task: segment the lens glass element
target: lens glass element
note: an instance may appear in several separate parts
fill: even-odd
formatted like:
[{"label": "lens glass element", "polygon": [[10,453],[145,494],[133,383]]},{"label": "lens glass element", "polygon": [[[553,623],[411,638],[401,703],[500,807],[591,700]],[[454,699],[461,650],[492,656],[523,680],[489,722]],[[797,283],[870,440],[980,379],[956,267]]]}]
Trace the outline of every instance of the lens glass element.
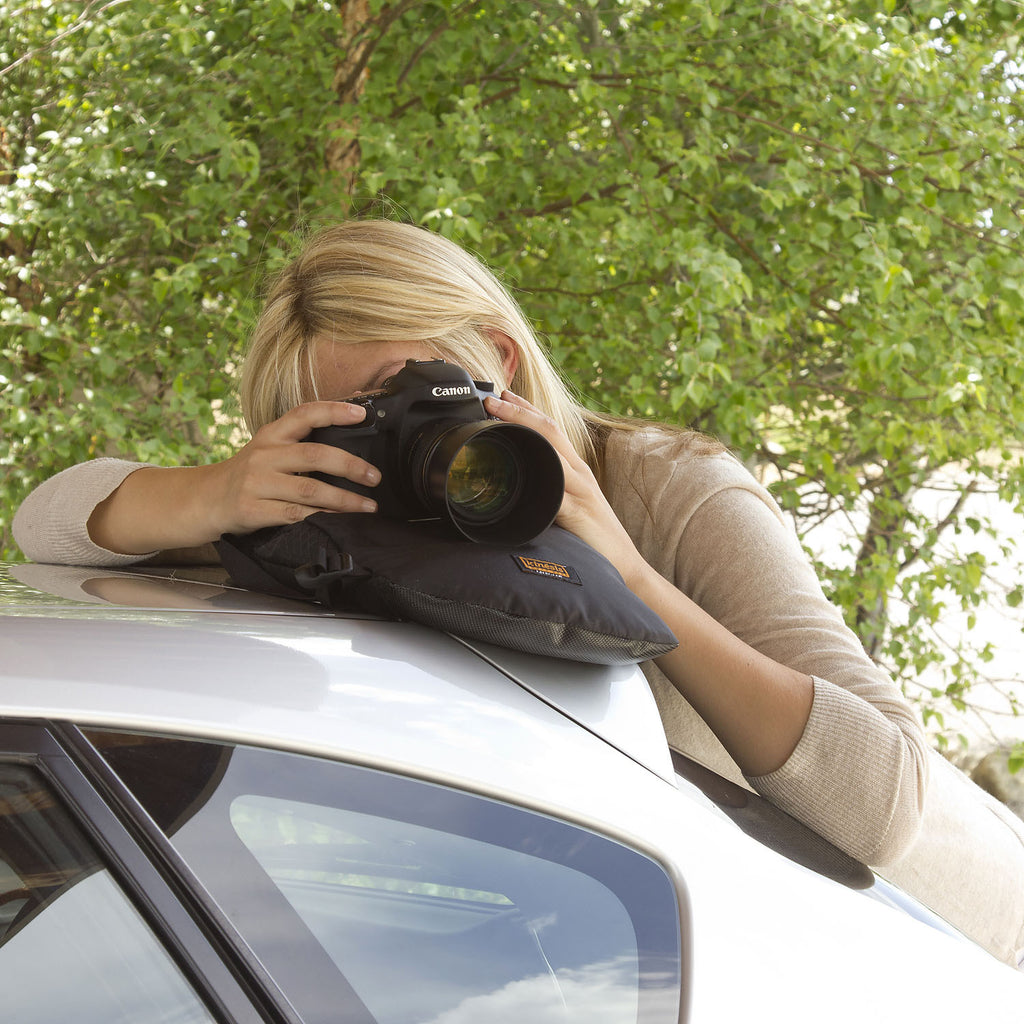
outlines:
[{"label": "lens glass element", "polygon": [[500,437],[493,434],[482,433],[474,436],[458,450],[449,468],[446,486],[447,500],[453,513],[471,519],[486,519],[505,510],[509,503],[515,500],[520,488],[521,474],[519,461],[514,450]]}]

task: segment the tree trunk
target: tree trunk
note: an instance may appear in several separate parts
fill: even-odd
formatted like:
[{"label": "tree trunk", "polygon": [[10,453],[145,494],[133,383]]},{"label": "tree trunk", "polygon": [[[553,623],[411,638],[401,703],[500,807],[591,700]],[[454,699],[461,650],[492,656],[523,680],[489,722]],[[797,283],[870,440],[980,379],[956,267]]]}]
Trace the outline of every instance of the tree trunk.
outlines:
[{"label": "tree trunk", "polygon": [[[868,581],[874,574],[876,559],[882,557],[891,561],[894,555],[892,544],[906,522],[906,506],[911,488],[887,477],[873,491],[869,519],[856,560],[857,577]],[[888,590],[881,586],[873,598],[858,601],[855,622],[857,632],[869,656],[876,659],[884,640],[888,622]]]},{"label": "tree trunk", "polygon": [[328,127],[329,135],[325,156],[328,170],[340,180],[347,195],[352,194],[358,174],[361,155],[358,134],[360,120],[355,108],[364,91],[369,74],[369,65],[373,53],[393,23],[415,4],[417,0],[401,0],[383,5],[375,16],[371,16],[369,0],[336,0],[342,24],[337,39],[339,55],[335,68],[333,87],[337,96],[340,114],[339,119]]},{"label": "tree trunk", "polygon": [[[26,311],[34,309],[41,296],[41,285],[32,277],[23,277],[16,271],[0,279],[0,291],[12,298]],[[15,266],[27,264],[32,255],[32,248],[28,240],[18,236],[17,227],[13,227],[0,237],[0,263],[9,267],[12,259]],[[15,156],[10,147],[8,134],[4,127],[0,124],[0,186],[10,186],[15,178]]]},{"label": "tree trunk", "polygon": [[357,103],[364,90],[368,74],[369,55],[372,50],[370,29],[371,21],[368,0],[338,0],[341,28],[338,35],[339,58],[336,63],[333,86],[338,99],[340,119],[330,126],[331,135],[326,146],[326,161],[328,170],[339,180],[346,194],[351,195],[358,172],[360,153],[358,137],[359,118],[353,108]]}]

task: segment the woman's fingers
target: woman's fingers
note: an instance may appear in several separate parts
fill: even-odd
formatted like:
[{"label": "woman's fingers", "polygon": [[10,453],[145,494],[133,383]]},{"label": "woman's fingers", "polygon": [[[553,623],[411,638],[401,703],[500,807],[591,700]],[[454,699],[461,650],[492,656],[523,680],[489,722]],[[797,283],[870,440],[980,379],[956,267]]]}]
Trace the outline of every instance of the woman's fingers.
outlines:
[{"label": "woman's fingers", "polygon": [[[224,501],[231,510],[227,516],[237,530],[245,531],[297,521],[318,511],[369,512],[377,508],[373,499],[345,488],[345,480],[364,487],[373,487],[380,482],[380,471],[366,461],[341,447],[304,440],[314,428],[358,425],[365,417],[364,407],[341,402],[316,402],[296,407],[257,431],[252,440],[224,464]],[[330,483],[320,476],[332,478]]]},{"label": "woman's fingers", "polygon": [[[485,407],[490,414],[505,422],[517,423],[535,430],[549,442],[561,458],[565,475],[565,496],[560,514],[562,520],[573,520],[581,514],[586,515],[585,506],[595,501],[604,502],[592,473],[584,460],[578,455],[566,436],[554,421],[523,399],[505,390],[500,399],[489,397],[485,400]],[[562,523],[573,529],[569,522]]]},{"label": "woman's fingers", "polygon": [[607,557],[628,581],[642,560],[635,546],[608,503],[589,465],[576,451],[566,436],[554,421],[524,399],[507,391],[498,399],[489,397],[484,401],[488,412],[505,422],[515,422],[531,428],[543,435],[560,455],[565,473],[565,494],[556,522],[572,532]]},{"label": "woman's fingers", "polygon": [[[367,486],[376,486],[380,480],[379,470],[358,456],[337,445],[305,440],[313,429],[335,426],[342,427],[359,425],[364,420],[366,411],[364,407],[343,402],[314,402],[295,407],[279,419],[268,425],[254,438],[269,466],[278,472],[290,474],[317,473]],[[320,488],[314,488],[319,493],[324,493]]]},{"label": "woman's fingers", "polygon": [[333,427],[357,427],[365,420],[366,411],[364,407],[344,402],[313,402],[294,407],[276,420],[266,424],[257,431],[247,446],[258,448],[293,445],[304,441],[314,429]]},{"label": "woman's fingers", "polygon": [[567,439],[552,418],[546,415],[526,400],[505,389],[500,396],[488,396],[484,401],[485,408],[488,413],[506,422],[516,422],[531,427],[543,435],[558,448],[567,446],[571,449]]},{"label": "woman's fingers", "polygon": [[308,474],[315,473],[334,478],[346,480],[365,486],[376,486],[381,476],[378,469],[360,457],[344,449],[325,443],[300,441],[291,444],[269,447],[254,451],[251,458],[259,461],[268,471],[285,474]]},{"label": "woman's fingers", "polygon": [[299,492],[290,499],[286,492],[282,491],[279,498],[261,500],[255,510],[255,525],[249,529],[255,529],[261,526],[280,525],[297,522],[319,512],[359,513],[374,512],[378,508],[375,502],[358,494],[325,484],[319,484],[323,489],[311,493]]},{"label": "woman's fingers", "polygon": [[535,430],[547,439],[561,457],[567,472],[567,490],[569,486],[568,474],[581,474],[592,476],[586,463],[578,454],[564,433],[553,419],[542,412],[526,400],[506,390],[502,394],[500,398],[490,396],[484,401],[485,408],[490,414],[506,422],[514,422]]}]

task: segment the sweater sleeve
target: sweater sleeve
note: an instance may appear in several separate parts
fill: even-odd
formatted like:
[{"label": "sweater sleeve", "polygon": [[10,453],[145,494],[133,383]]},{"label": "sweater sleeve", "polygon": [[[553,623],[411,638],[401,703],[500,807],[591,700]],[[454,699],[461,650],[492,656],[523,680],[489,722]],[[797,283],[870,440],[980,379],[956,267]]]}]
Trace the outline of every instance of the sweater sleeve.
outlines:
[{"label": "sweater sleeve", "polygon": [[108,567],[130,565],[144,560],[154,554],[126,555],[109,551],[94,544],[88,532],[87,522],[96,506],[116,490],[128,475],[145,465],[111,458],[104,458],[79,464],[61,472],[45,481],[29,494],[17,510],[13,524],[14,539],[25,556],[33,562]]},{"label": "sweater sleeve", "polygon": [[910,846],[920,827],[927,784],[928,747],[916,716],[891,678],[871,661],[837,609],[826,599],[809,559],[772,498],[736,460],[726,454],[686,455],[678,440],[652,445],[640,459],[634,458],[630,492],[636,497],[630,517],[635,541],[651,564],[735,635],[774,660],[814,678],[814,696],[809,720],[791,757],[772,774],[746,779],[755,789],[860,860],[877,865],[891,862]]}]

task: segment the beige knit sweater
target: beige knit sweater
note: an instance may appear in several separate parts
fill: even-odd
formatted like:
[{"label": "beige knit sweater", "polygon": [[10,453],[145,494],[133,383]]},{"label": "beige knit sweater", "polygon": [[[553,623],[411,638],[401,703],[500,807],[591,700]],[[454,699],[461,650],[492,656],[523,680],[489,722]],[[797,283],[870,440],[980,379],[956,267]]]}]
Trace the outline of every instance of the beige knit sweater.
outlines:
[{"label": "beige knit sweater", "polygon": [[[647,431],[612,433],[605,455],[604,475],[609,502],[650,564],[737,636],[774,659],[815,678],[814,701],[805,732],[788,761],[771,775],[746,779],[702,720],[653,663],[643,666],[655,694],[671,745],[734,780],[752,787],[856,857],[872,865],[1002,959],[1014,964],[1024,945],[1024,824],[929,749],[916,718],[894,682],[869,659],[837,610],[825,598],[810,563],[774,500],[731,455],[696,452],[685,435]],[[99,459],[67,470],[41,485],[25,500],[14,521],[15,538],[27,557],[36,561],[111,566],[130,564],[147,556],[121,556],[94,546],[85,527],[90,513],[139,464]]]},{"label": "beige knit sweater", "polygon": [[[787,762],[770,775],[745,780],[756,790],[889,878],[1008,964],[1018,965],[1024,952],[1024,823],[926,745],[915,715],[892,680],[871,661],[836,609],[826,600],[807,557],[772,497],[730,455],[701,455],[679,434],[623,433],[612,435],[604,459],[609,501],[648,562],[720,622],[753,647],[815,679],[814,702],[804,734]],[[672,745],[739,782],[739,769],[694,711],[653,664],[645,666]]]}]

